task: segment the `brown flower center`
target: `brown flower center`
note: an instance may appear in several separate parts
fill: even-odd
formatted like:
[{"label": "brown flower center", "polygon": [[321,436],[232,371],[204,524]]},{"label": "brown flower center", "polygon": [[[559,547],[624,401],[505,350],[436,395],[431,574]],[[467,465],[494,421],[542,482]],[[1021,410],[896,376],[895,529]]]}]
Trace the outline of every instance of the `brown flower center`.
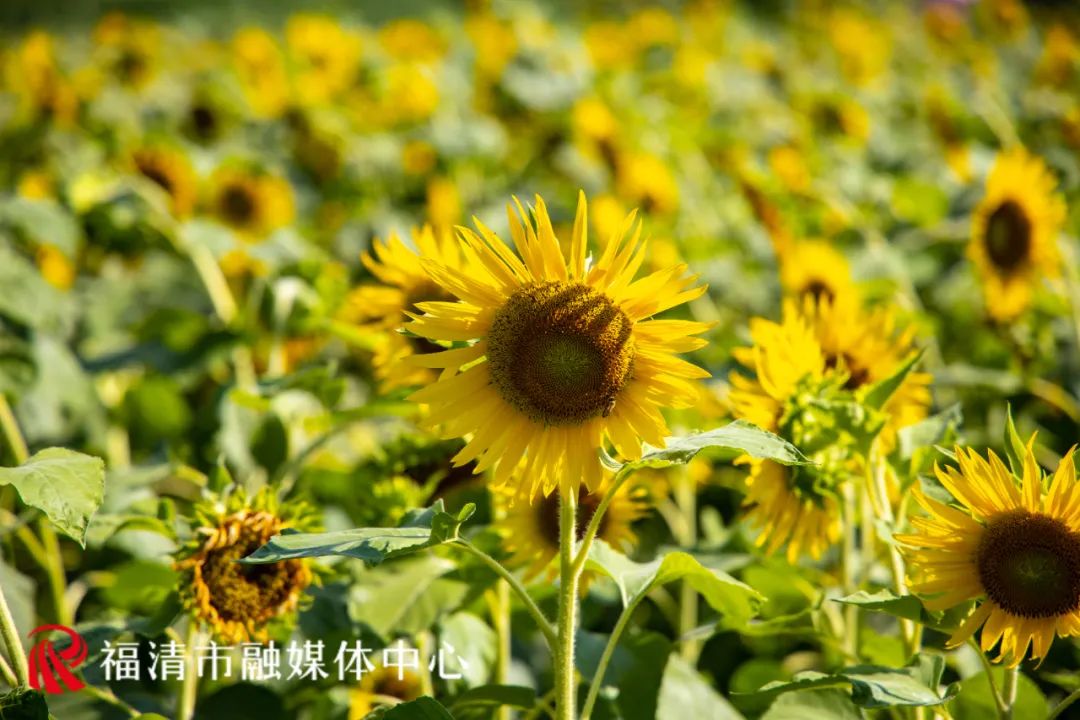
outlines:
[{"label": "brown flower center", "polygon": [[610,412],[620,392],[632,375],[634,352],[631,320],[609,298],[584,284],[575,282],[544,282],[526,286],[514,293],[496,313],[488,337],[488,358],[493,381],[504,400],[535,422],[545,425],[577,425]]},{"label": "brown flower center", "polygon": [[251,189],[239,184],[230,184],[221,194],[219,204],[221,215],[231,224],[237,226],[245,226],[251,223],[255,216],[256,202]]},{"label": "brown flower center", "polygon": [[1032,224],[1023,208],[1013,200],[1005,200],[988,217],[985,234],[985,245],[987,254],[994,266],[1003,271],[1009,272],[1019,269],[1027,260],[1031,250],[1032,238]]},{"label": "brown flower center", "polygon": [[991,518],[977,549],[976,562],[979,577],[988,597],[1011,615],[1034,619],[1054,617],[1080,609],[1080,535],[1072,531],[1060,519],[1023,510],[1015,510]]}]

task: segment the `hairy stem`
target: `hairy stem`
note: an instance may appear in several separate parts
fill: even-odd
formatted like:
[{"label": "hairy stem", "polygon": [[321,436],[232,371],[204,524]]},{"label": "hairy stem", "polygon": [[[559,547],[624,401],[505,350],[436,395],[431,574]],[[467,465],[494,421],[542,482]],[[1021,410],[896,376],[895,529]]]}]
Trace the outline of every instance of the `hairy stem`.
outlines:
[{"label": "hairy stem", "polygon": [[560,577],[557,650],[554,654],[557,720],[576,720],[576,691],[574,654],[578,604],[577,592],[580,569],[574,558],[574,545],[576,537],[576,495],[572,492],[561,492],[560,504]]}]

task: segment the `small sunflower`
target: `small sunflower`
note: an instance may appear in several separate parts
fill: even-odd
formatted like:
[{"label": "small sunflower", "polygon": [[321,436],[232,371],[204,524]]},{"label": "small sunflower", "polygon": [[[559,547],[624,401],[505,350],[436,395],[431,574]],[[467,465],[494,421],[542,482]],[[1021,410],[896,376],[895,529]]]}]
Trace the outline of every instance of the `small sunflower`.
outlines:
[{"label": "small sunflower", "polygon": [[269,33],[259,28],[242,28],[234,36],[231,45],[234,67],[248,104],[256,116],[267,118],[278,117],[284,112],[290,101],[288,76],[284,57],[276,41]]},{"label": "small sunflower", "polygon": [[364,673],[359,684],[350,693],[349,720],[362,720],[374,710],[377,704],[385,703],[390,697],[402,702],[413,701],[423,694],[423,683],[421,675],[415,669],[376,665],[374,669]]},{"label": "small sunflower", "polygon": [[285,179],[269,174],[252,172],[240,168],[227,166],[219,169],[212,177],[209,205],[214,216],[240,234],[242,238],[258,239],[291,222],[295,212],[292,188]]},{"label": "small sunflower", "polygon": [[1057,245],[1057,233],[1065,217],[1065,205],[1056,191],[1056,180],[1041,159],[1018,148],[998,156],[987,181],[986,191],[972,218],[972,235],[967,252],[980,274],[989,314],[996,320],[1008,321],[1022,313],[1029,304],[1033,290],[1042,279],[1060,275],[1060,261]]},{"label": "small sunflower", "polygon": [[271,564],[247,565],[235,562],[249,555],[285,528],[311,530],[314,523],[309,506],[293,502],[289,508],[279,508],[270,493],[261,493],[250,500],[241,492],[222,502],[203,502],[195,507],[194,538],[179,551],[174,567],[182,573],[180,591],[185,606],[195,620],[209,627],[214,636],[227,643],[266,641],[271,626],[278,623],[288,624],[300,605],[304,592],[313,581],[312,570],[306,560],[288,560]]},{"label": "small sunflower", "polygon": [[169,196],[171,213],[178,218],[188,217],[194,209],[197,192],[197,180],[194,169],[186,156],[179,150],[162,146],[150,146],[136,149],[131,156],[132,165],[139,174],[155,184]]},{"label": "small sunflower", "polygon": [[109,72],[123,84],[136,88],[143,88],[155,75],[161,41],[160,28],[153,22],[131,18],[119,12],[112,12],[101,19],[94,30],[94,37],[104,57],[103,61]]},{"label": "small sunflower", "polygon": [[336,19],[326,15],[300,13],[289,17],[285,29],[286,41],[295,70],[295,85],[299,101],[306,105],[319,104],[333,99],[354,82],[360,59],[361,42],[355,33],[341,25]]},{"label": "small sunflower", "polygon": [[[511,555],[508,563],[512,566],[526,566],[524,577],[529,580],[548,570],[547,579],[553,579],[557,572],[551,561],[559,554],[560,531],[559,526],[559,496],[555,494],[545,497],[534,503],[516,501],[511,491],[504,489],[495,495],[500,518],[494,526],[503,538],[505,548]],[[640,483],[623,483],[600,521],[597,537],[614,547],[629,548],[636,542],[636,536],[632,528],[633,523],[647,514],[650,508],[650,490]],[[579,541],[584,537],[587,527],[606,492],[606,486],[590,493],[583,486],[578,493],[576,529]]]},{"label": "small sunflower", "polygon": [[396,235],[391,235],[388,241],[374,240],[371,252],[362,256],[363,263],[380,284],[363,285],[350,292],[341,314],[344,319],[358,324],[360,329],[375,333],[378,337],[374,350],[375,375],[384,391],[434,382],[437,377],[433,370],[404,362],[412,355],[441,351],[447,349],[423,337],[405,335],[399,332],[407,320],[406,312],[417,312],[417,303],[454,300],[453,295],[433,280],[425,269],[421,258],[431,259],[454,271],[462,270],[462,255],[457,244],[449,234],[437,235],[429,225],[413,232],[412,238],[416,251],[409,247]]},{"label": "small sunflower", "polygon": [[831,301],[854,294],[854,287],[849,266],[845,256],[830,243],[823,240],[806,240],[794,242],[780,254],[780,281],[786,295],[799,298],[809,295],[815,299],[825,298]]},{"label": "small sunflower", "polygon": [[942,504],[914,488],[913,496],[930,516],[911,519],[916,533],[896,536],[909,563],[911,589],[924,596],[927,609],[944,610],[976,599],[976,608],[949,639],[949,646],[960,645],[982,627],[981,648],[988,652],[1001,640],[997,659],[1015,667],[1024,659],[1030,646],[1033,659],[1044,659],[1055,636],[1080,635],[1080,485],[1077,481],[1072,449],[1062,460],[1045,492],[1043,473],[1034,458],[1031,441],[1027,446],[1020,482],[992,451],[985,460],[971,449],[955,448],[959,468],[935,469],[938,479],[956,500],[957,506]]},{"label": "small sunflower", "polygon": [[[733,372],[730,378],[732,388],[730,399],[736,415],[772,432],[781,433],[793,414],[792,404],[806,386],[826,381],[827,361],[813,327],[792,302],[787,302],[781,324],[755,317],[750,326],[754,347],[736,349],[733,356],[755,374],[752,378]],[[793,564],[804,551],[817,558],[840,537],[840,509],[836,498],[811,469],[785,467],[770,461],[741,458],[740,462],[749,463],[748,490],[745,502],[749,523],[761,530],[756,543],[770,554],[787,544],[787,558]]]},{"label": "small sunflower", "polygon": [[[412,395],[413,400],[430,405],[430,421],[447,437],[470,437],[455,463],[477,462],[477,472],[493,469],[496,486],[518,477],[520,495],[549,494],[558,485],[563,493],[576,492],[581,483],[595,492],[605,475],[598,453],[608,438],[618,453],[627,458],[641,457],[642,442],[661,447],[668,432],[660,407],[691,407],[700,395],[694,382],[708,373],[674,355],[702,347],[706,342],[693,336],[707,330],[708,324],[683,320],[650,320],[655,315],[699,296],[706,290],[679,265],[633,280],[645,258],[645,247],[632,213],[595,262],[587,263],[587,211],[583,192],[579,200],[567,258],[563,253],[542,198],[536,198],[535,228],[519,202],[517,216],[508,207],[509,225],[521,258],[490,230],[477,221],[479,234],[460,227],[466,264],[459,270],[434,260],[424,262],[433,279],[459,301],[420,303],[423,316],[416,316],[406,328],[433,341],[466,342],[471,344],[415,359],[420,365],[444,370],[438,381]],[[525,470],[515,475],[521,461]]]}]

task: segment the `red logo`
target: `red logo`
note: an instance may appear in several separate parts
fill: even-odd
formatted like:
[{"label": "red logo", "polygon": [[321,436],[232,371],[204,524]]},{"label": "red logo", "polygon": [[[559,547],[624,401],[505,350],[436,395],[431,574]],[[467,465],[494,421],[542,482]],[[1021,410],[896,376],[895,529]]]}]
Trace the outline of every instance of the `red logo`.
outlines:
[{"label": "red logo", "polygon": [[72,643],[58,652],[50,639],[43,639],[32,648],[28,657],[31,688],[51,694],[58,694],[68,691],[74,692],[83,689],[86,685],[71,672],[85,661],[88,655],[88,647],[83,638],[71,628],[59,625],[43,625],[32,630],[29,634],[31,638],[40,633],[59,631],[66,634]]}]

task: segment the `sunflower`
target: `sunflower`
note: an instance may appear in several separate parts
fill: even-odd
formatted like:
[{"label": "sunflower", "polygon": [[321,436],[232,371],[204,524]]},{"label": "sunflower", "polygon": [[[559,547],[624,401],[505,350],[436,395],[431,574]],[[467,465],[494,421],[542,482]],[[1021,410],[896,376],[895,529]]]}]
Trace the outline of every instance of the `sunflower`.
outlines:
[{"label": "sunflower", "polygon": [[699,394],[694,382],[708,373],[674,355],[702,347],[706,342],[693,336],[708,329],[708,324],[683,320],[649,320],[652,316],[702,295],[705,290],[682,264],[633,280],[646,255],[633,212],[594,263],[587,263],[587,216],[585,196],[581,193],[569,246],[569,258],[564,256],[542,198],[536,197],[535,228],[519,202],[516,214],[508,207],[509,224],[520,258],[496,235],[477,220],[478,234],[460,227],[466,265],[458,270],[436,260],[424,262],[433,279],[459,301],[422,303],[407,329],[433,341],[471,342],[465,346],[416,358],[420,365],[444,370],[438,381],[412,395],[413,400],[431,405],[430,421],[447,437],[471,437],[455,463],[477,462],[477,472],[493,469],[496,486],[506,484],[523,460],[519,493],[531,496],[540,491],[547,496],[558,484],[563,493],[576,492],[581,482],[594,492],[601,484],[603,469],[598,452],[609,438],[616,451],[626,458],[640,458],[643,442],[662,447],[668,430],[659,408],[693,406]]},{"label": "sunflower", "polygon": [[413,701],[423,694],[423,683],[421,675],[416,670],[406,667],[376,665],[374,669],[364,672],[359,685],[350,692],[349,720],[362,720],[375,709],[376,705],[388,698],[394,698],[402,702]]},{"label": "sunflower", "polygon": [[185,154],[179,150],[162,146],[149,146],[137,149],[131,154],[131,160],[135,170],[142,176],[158,186],[170,198],[170,207],[172,214],[178,218],[184,218],[190,215],[194,208],[197,190],[197,180],[194,169]]},{"label": "sunflower", "polygon": [[[755,317],[750,326],[753,346],[734,350],[734,357],[756,375],[752,378],[732,372],[730,400],[736,415],[764,429],[784,434],[784,426],[790,421],[796,397],[809,385],[826,381],[827,361],[812,325],[798,310],[796,304],[789,301],[785,305],[781,324]],[[793,564],[804,550],[816,558],[839,537],[839,505],[834,494],[829,493],[811,468],[787,468],[774,462],[744,458],[739,461],[750,465],[747,496],[744,503],[748,508],[747,518],[751,525],[760,529],[757,544],[771,554],[787,543],[787,559]]]},{"label": "sunflower", "polygon": [[971,449],[955,448],[959,468],[935,469],[938,479],[956,500],[957,506],[942,504],[915,488],[912,495],[930,516],[911,519],[916,533],[896,536],[909,563],[910,585],[930,610],[944,610],[971,600],[978,601],[973,611],[948,640],[951,647],[963,643],[982,626],[981,647],[987,652],[1001,640],[997,659],[1013,667],[1021,663],[1031,646],[1033,659],[1044,658],[1055,636],[1080,635],[1080,485],[1077,481],[1072,450],[1062,459],[1045,493],[1043,475],[1032,454],[1034,436],[1027,446],[1020,482],[992,451],[985,460]]},{"label": "sunflower", "polygon": [[849,296],[855,293],[849,266],[844,255],[829,242],[822,240],[805,240],[794,242],[780,254],[780,281],[785,294],[798,298],[810,296],[816,299],[824,298],[830,301]]},{"label": "sunflower", "polygon": [[159,27],[151,21],[133,19],[119,12],[112,12],[101,19],[94,30],[94,38],[104,57],[104,63],[111,74],[124,84],[136,88],[141,88],[148,84],[155,74],[161,40]]},{"label": "sunflower", "polygon": [[242,28],[233,37],[232,44],[233,64],[248,104],[256,116],[268,118],[280,116],[289,104],[289,83],[284,57],[275,39],[264,30],[257,28]]},{"label": "sunflower", "polygon": [[359,324],[359,329],[374,333],[378,336],[374,349],[374,372],[384,391],[434,382],[437,376],[433,370],[404,362],[411,355],[441,351],[445,348],[423,337],[403,335],[400,331],[407,320],[406,312],[417,310],[417,303],[453,300],[453,295],[433,280],[423,265],[421,257],[431,259],[456,272],[462,270],[462,255],[456,242],[447,234],[437,235],[429,225],[411,233],[416,250],[411,249],[396,235],[391,235],[387,243],[377,239],[372,243],[372,252],[363,254],[362,262],[380,283],[360,286],[350,293],[340,314],[341,319]]},{"label": "sunflower", "polygon": [[271,564],[246,565],[235,562],[249,555],[284,529],[312,530],[314,523],[309,505],[294,502],[287,508],[279,508],[271,493],[263,492],[250,499],[242,493],[233,494],[227,501],[205,501],[196,505],[194,512],[194,538],[180,550],[173,567],[182,574],[179,588],[184,605],[195,621],[208,626],[216,638],[230,644],[254,641],[264,642],[269,636],[271,627],[278,624],[289,626],[313,577],[308,561],[295,559]]},{"label": "sunflower", "polygon": [[329,16],[315,14],[301,13],[290,17],[286,24],[285,35],[291,58],[295,66],[296,76],[295,85],[300,102],[307,105],[322,103],[331,100],[353,83],[360,60],[360,42],[358,37]]},{"label": "sunflower", "polygon": [[291,222],[295,212],[292,188],[286,180],[270,174],[252,172],[241,168],[225,166],[219,169],[211,178],[210,209],[219,220],[239,233],[244,238],[258,239]]},{"label": "sunflower", "polygon": [[967,252],[980,274],[989,314],[997,321],[1008,321],[1022,313],[1029,304],[1033,289],[1043,278],[1056,276],[1061,273],[1056,234],[1065,218],[1065,205],[1056,190],[1056,180],[1042,161],[1020,147],[998,156],[987,181],[986,191],[972,218],[972,235]]},{"label": "sunflower", "polygon": [[[511,490],[504,488],[495,494],[498,521],[494,526],[504,541],[504,547],[512,555],[508,561],[511,566],[526,566],[524,577],[529,580],[548,570],[547,579],[553,579],[558,571],[551,562],[559,554],[559,496],[555,494],[545,497],[534,503],[517,501]],[[622,483],[600,522],[597,537],[614,547],[629,548],[636,542],[636,536],[632,528],[633,523],[647,514],[653,499],[648,487],[641,483]],[[576,509],[577,519],[575,526],[579,541],[583,538],[588,525],[607,490],[608,481],[594,493],[579,487]]]}]

